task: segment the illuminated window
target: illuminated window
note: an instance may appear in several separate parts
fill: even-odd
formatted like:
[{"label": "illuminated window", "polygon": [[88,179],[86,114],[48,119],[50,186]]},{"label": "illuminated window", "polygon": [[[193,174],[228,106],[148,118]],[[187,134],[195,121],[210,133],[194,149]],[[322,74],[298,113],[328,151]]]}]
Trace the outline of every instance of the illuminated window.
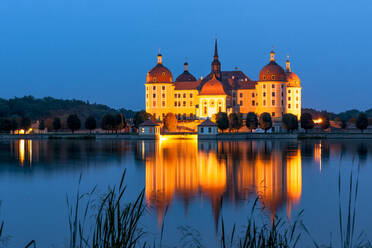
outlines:
[{"label": "illuminated window", "polygon": [[153,107],[157,106],[156,105],[156,101],[153,101]]},{"label": "illuminated window", "polygon": [[240,101],[240,106],[243,106],[243,101]]},{"label": "illuminated window", "polygon": [[296,109],[300,108],[299,107],[298,103],[297,105],[296,103]]},{"label": "illuminated window", "polygon": [[191,100],[190,102],[190,107],[194,106],[193,105],[193,102]]},{"label": "illuminated window", "polygon": [[298,101],[298,97],[296,97],[296,101]]},{"label": "illuminated window", "polygon": [[222,112],[222,107],[220,105],[218,108],[218,112]]},{"label": "illuminated window", "polygon": [[165,94],[162,94],[162,98],[165,98]]},{"label": "illuminated window", "polygon": [[297,95],[298,94],[298,90],[296,90]]},{"label": "illuminated window", "polygon": [[153,86],[153,90],[156,90],[156,86]]},{"label": "illuminated window", "polygon": [[275,100],[272,100],[272,105],[275,106]]},{"label": "illuminated window", "polygon": [[207,107],[205,105],[204,110],[204,115],[207,115]]},{"label": "illuminated window", "polygon": [[253,99],[252,104],[252,106],[255,106],[255,101]]},{"label": "illuminated window", "polygon": [[183,101],[183,107],[186,107],[186,101]]},{"label": "illuminated window", "polygon": [[291,104],[288,104],[288,108],[291,108]]},{"label": "illuminated window", "polygon": [[211,100],[210,102],[210,106],[213,107],[214,107],[215,103],[214,100]]},{"label": "illuminated window", "polygon": [[162,86],[162,90],[164,91],[165,90],[165,86]]},{"label": "illuminated window", "polygon": [[165,107],[166,103],[165,105],[165,101],[162,101],[162,107]]},{"label": "illuminated window", "polygon": [[266,88],[266,84],[263,84],[263,88],[265,89]]},{"label": "illuminated window", "polygon": [[264,100],[263,103],[264,107],[266,104],[266,100]]},{"label": "illuminated window", "polygon": [[272,92],[272,96],[275,97],[275,92]]}]

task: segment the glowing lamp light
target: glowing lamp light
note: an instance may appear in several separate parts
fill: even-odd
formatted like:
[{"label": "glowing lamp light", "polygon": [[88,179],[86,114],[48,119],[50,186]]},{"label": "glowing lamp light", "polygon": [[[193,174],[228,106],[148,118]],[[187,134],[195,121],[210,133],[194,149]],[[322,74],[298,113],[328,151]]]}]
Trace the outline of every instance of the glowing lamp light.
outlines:
[{"label": "glowing lamp light", "polygon": [[319,124],[323,122],[322,118],[319,118],[312,121],[316,124]]}]

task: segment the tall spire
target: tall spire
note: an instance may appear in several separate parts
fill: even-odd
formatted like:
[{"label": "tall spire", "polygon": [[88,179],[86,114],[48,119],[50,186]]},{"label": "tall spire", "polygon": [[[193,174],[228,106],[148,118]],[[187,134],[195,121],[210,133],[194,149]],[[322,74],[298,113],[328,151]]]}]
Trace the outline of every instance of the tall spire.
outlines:
[{"label": "tall spire", "polygon": [[216,60],[218,60],[218,53],[217,42],[217,38],[216,36],[215,43],[214,58]]},{"label": "tall spire", "polygon": [[216,37],[215,42],[214,57],[213,61],[211,65],[212,73],[213,74],[217,77],[216,78],[220,80],[221,78],[221,64],[218,58],[218,50],[217,43],[217,39]]}]

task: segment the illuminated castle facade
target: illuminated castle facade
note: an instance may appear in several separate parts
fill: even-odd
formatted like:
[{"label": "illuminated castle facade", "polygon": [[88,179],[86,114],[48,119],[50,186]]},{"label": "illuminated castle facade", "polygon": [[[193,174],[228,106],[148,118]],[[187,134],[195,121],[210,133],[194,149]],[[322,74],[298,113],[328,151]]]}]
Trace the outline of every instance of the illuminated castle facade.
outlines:
[{"label": "illuminated castle facade", "polygon": [[145,86],[146,88],[146,111],[151,114],[157,119],[161,120],[165,117],[167,113],[175,113],[179,119],[203,119],[210,118],[219,112],[236,113],[246,114],[250,112],[254,112],[259,115],[264,112],[269,113],[275,119],[280,119],[284,113],[291,113],[300,118],[301,112],[301,86],[299,77],[291,71],[290,62],[287,58],[286,64],[284,69],[275,62],[275,52],[271,50],[269,63],[261,69],[258,81],[253,81],[241,71],[237,70],[233,71],[222,71],[219,59],[216,39],[213,60],[211,66],[211,72],[204,78],[197,79],[189,72],[187,61],[184,65],[184,72],[174,80],[171,71],[163,65],[162,56],[159,52],[157,59],[157,65],[148,72]]}]

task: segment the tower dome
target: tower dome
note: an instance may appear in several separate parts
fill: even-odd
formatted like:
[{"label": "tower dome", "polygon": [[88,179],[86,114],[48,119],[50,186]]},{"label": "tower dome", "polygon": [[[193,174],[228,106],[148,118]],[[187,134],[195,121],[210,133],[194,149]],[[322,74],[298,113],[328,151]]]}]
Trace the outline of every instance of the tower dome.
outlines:
[{"label": "tower dome", "polygon": [[283,68],[275,62],[275,52],[273,51],[271,51],[270,56],[270,60],[269,64],[268,64],[262,68],[259,74],[259,80],[262,81],[286,81],[286,74]]},{"label": "tower dome", "polygon": [[197,81],[195,77],[189,72],[188,67],[188,63],[186,62],[185,61],[184,66],[185,68],[183,73],[179,75],[176,79],[176,82],[184,82],[193,81]]},{"label": "tower dome", "polygon": [[148,72],[146,82],[148,83],[152,82],[151,83],[157,82],[158,83],[170,83],[173,81],[173,77],[171,71],[162,64],[162,55],[159,53],[157,57],[157,65]]},{"label": "tower dome", "polygon": [[287,56],[286,65],[286,79],[288,83],[287,86],[290,87],[300,87],[301,83],[299,78],[298,75],[293,72],[292,72],[290,64],[289,56]]}]

